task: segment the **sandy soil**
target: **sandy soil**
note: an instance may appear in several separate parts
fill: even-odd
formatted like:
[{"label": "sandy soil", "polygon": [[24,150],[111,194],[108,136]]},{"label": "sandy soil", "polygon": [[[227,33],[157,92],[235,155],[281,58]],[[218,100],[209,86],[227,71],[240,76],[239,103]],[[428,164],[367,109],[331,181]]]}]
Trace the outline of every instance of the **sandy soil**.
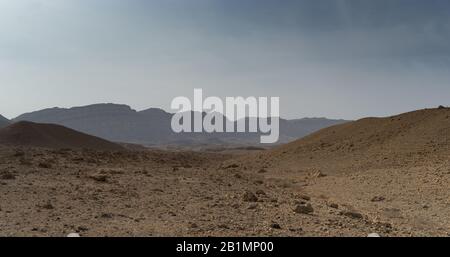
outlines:
[{"label": "sandy soil", "polygon": [[[349,208],[330,206],[325,196],[309,197],[304,183],[289,179],[266,178],[264,173],[253,174],[233,166],[216,165],[234,156],[220,154],[185,152],[164,152],[160,151],[103,153],[91,151],[51,150],[32,148],[1,148],[0,156],[0,236],[64,236],[75,231],[84,236],[290,236],[363,236],[371,232],[396,235],[397,231],[389,225],[371,221],[363,217],[352,217],[352,213],[341,213]],[[313,212],[297,213],[293,211],[300,205],[307,205],[312,204]]]},{"label": "sandy soil", "polygon": [[366,236],[370,233],[377,233],[383,236],[448,236],[450,232],[450,194],[448,187],[450,180],[450,109],[435,109],[415,112],[382,119],[367,119],[326,129],[293,143],[272,150],[228,152],[198,152],[161,150],[104,152],[81,150],[53,150],[38,148],[0,147],[0,236],[63,236],[75,232],[85,236]]}]

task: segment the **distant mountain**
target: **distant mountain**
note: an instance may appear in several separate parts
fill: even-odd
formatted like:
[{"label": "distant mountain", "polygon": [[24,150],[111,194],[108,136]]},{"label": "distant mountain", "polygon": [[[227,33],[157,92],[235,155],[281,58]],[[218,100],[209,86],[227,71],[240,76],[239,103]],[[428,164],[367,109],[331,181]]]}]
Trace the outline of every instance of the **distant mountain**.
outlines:
[{"label": "distant mountain", "polygon": [[4,127],[10,124],[10,121],[6,118],[1,115],[0,116],[0,128]]},{"label": "distant mountain", "polygon": [[[40,123],[50,123],[62,125],[76,130],[112,141],[117,142],[150,145],[221,145],[225,144],[240,145],[257,145],[259,142],[259,133],[174,133],[171,128],[171,121],[173,114],[166,112],[163,110],[153,108],[141,111],[135,111],[126,105],[110,104],[96,104],[87,106],[70,108],[52,108],[21,115],[13,120],[16,121],[28,121]],[[279,143],[286,143],[300,138],[325,127],[347,122],[343,120],[331,120],[323,118],[306,118],[308,119],[290,120],[280,119],[280,139]]]},{"label": "distant mountain", "polygon": [[59,125],[49,124],[41,124],[30,122],[21,121],[0,129],[0,144],[4,145],[54,148],[58,149],[62,148],[79,149],[89,149],[107,151],[118,151],[126,149],[119,145],[100,138],[88,135]]}]

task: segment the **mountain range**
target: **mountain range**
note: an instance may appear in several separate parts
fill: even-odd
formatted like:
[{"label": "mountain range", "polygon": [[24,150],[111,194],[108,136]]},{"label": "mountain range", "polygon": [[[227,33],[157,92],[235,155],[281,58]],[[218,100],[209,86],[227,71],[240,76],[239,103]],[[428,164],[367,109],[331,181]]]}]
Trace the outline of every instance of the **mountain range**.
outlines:
[{"label": "mountain range", "polygon": [[0,116],[0,128],[4,127],[10,124],[10,121],[1,115]]},{"label": "mountain range", "polygon": [[[23,114],[12,120],[12,122],[26,121],[38,123],[47,123],[61,125],[75,130],[111,141],[115,142],[139,144],[149,146],[172,145],[190,146],[195,145],[259,145],[260,133],[174,133],[171,128],[171,121],[173,114],[157,108],[152,108],[141,111],[133,110],[130,106],[117,104],[95,104],[93,105],[69,108],[51,108]],[[279,143],[286,143],[305,136],[323,128],[348,122],[344,120],[334,120],[323,118],[305,118],[292,120],[280,119],[280,138]],[[8,119],[0,120],[0,126],[8,124]]]}]

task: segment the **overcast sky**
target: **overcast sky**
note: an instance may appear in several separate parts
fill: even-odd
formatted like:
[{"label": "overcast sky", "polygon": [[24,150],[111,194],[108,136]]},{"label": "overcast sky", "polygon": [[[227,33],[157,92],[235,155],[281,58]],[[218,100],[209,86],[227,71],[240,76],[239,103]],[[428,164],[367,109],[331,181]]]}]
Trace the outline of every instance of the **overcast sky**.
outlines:
[{"label": "overcast sky", "polygon": [[22,113],[49,107],[67,107],[105,102],[124,103],[138,110],[153,107],[168,109],[173,98],[180,95],[192,97],[194,88],[203,88],[206,95],[224,96],[281,96],[281,115],[288,118],[321,117],[354,119],[369,116],[385,116],[427,107],[450,104],[450,1],[444,0],[248,0],[0,0],[0,114],[12,118]]}]

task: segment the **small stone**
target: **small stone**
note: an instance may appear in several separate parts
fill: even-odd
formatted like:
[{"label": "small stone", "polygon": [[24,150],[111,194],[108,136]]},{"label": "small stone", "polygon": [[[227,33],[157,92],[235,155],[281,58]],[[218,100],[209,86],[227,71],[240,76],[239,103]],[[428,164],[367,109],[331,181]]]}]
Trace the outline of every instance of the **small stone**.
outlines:
[{"label": "small stone", "polygon": [[247,208],[250,210],[252,210],[257,209],[258,205],[256,204],[252,204]]},{"label": "small stone", "polygon": [[381,202],[385,200],[385,198],[381,196],[376,196],[372,198],[371,201],[374,202]]},{"label": "small stone", "polygon": [[307,195],[300,195],[299,198],[306,201],[310,201],[311,199],[311,197]]},{"label": "small stone", "polygon": [[346,216],[350,218],[357,219],[362,219],[364,218],[363,215],[357,212],[351,211],[344,211],[339,214]]},{"label": "small stone", "polygon": [[375,233],[370,233],[370,235],[369,233],[367,237],[381,237],[379,234]]},{"label": "small stone", "polygon": [[48,169],[52,168],[52,165],[50,163],[42,162],[38,164],[38,167],[41,168]]},{"label": "small stone", "polygon": [[81,237],[80,234],[76,233],[71,233],[66,236],[68,237]]},{"label": "small stone", "polygon": [[329,203],[328,205],[330,208],[337,209],[339,208],[339,205],[335,203]]},{"label": "small stone", "polygon": [[226,165],[225,169],[232,169],[237,168],[240,166],[237,164],[231,164],[227,166]]},{"label": "small stone", "polygon": [[109,213],[103,213],[101,216],[101,218],[109,219],[113,218],[113,214]]},{"label": "small stone", "polygon": [[78,231],[82,232],[90,230],[86,227],[84,226],[79,226],[78,229]]},{"label": "small stone", "polygon": [[44,209],[50,210],[54,209],[54,206],[50,203],[48,203],[44,205],[41,207]]},{"label": "small stone", "polygon": [[314,210],[311,204],[307,203],[308,204],[300,204],[295,207],[294,212],[300,214],[310,214],[314,212]]},{"label": "small stone", "polygon": [[246,202],[257,202],[258,200],[257,196],[251,192],[247,191],[248,192],[245,192],[243,196],[243,200]]},{"label": "small stone", "polygon": [[3,173],[0,177],[3,180],[15,180],[16,178],[17,177],[13,174],[9,172],[4,172],[6,173]]},{"label": "small stone", "polygon": [[262,190],[258,190],[257,192],[256,190],[256,195],[262,196],[266,196],[266,193]]},{"label": "small stone", "polygon": [[107,175],[97,174],[98,175],[93,175],[88,178],[90,178],[98,182],[100,182],[104,183],[108,181],[108,177]]},{"label": "small stone", "polygon": [[229,226],[225,224],[221,224],[217,226],[219,227],[217,228],[222,229],[229,229]]},{"label": "small stone", "polygon": [[281,226],[277,223],[273,223],[269,226],[273,229],[281,229]]}]

